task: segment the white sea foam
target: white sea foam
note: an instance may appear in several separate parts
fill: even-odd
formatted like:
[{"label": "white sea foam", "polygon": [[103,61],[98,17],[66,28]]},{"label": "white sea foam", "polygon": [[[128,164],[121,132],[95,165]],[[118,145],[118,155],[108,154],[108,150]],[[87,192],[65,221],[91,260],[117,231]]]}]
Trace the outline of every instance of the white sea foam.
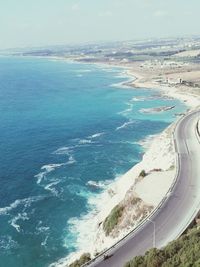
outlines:
[{"label": "white sea foam", "polygon": [[153,141],[157,136],[158,135],[150,135],[148,136],[142,140],[137,143],[142,146],[145,151],[147,151],[150,147]]},{"label": "white sea foam", "polygon": [[26,208],[30,206],[33,202],[36,202],[43,199],[45,197],[41,196],[34,196],[36,197],[31,197],[23,199],[18,199],[16,200],[8,206],[6,207],[0,208],[0,215],[5,215],[7,214],[12,210],[16,208],[21,205]]},{"label": "white sea foam", "polygon": [[20,220],[25,221],[25,220],[29,220],[29,219],[26,212],[22,212],[24,213],[18,213],[18,215],[14,217],[14,218],[9,221],[10,225],[14,227],[18,233],[19,232],[20,232],[21,229],[19,224],[16,223]]},{"label": "white sea foam", "polygon": [[109,180],[97,182],[98,181],[96,181],[91,180],[87,182],[86,185],[91,187],[96,188],[105,189],[107,185],[111,183]]},{"label": "white sea foam", "polygon": [[61,163],[57,164],[51,164],[45,165],[41,167],[41,170],[45,170],[36,175],[33,177],[37,178],[37,184],[40,184],[47,174],[55,170],[55,169],[60,167],[66,165],[66,163]]},{"label": "white sea foam", "polygon": [[121,88],[128,89],[129,88],[133,88],[129,85],[128,84],[129,81],[122,81],[124,82],[115,83],[111,84],[110,87]]},{"label": "white sea foam", "polygon": [[67,187],[69,191],[72,195],[76,195],[86,199],[92,195],[94,195],[94,193],[89,190],[88,189],[86,186],[83,186],[75,184],[74,185],[70,184]]},{"label": "white sea foam", "polygon": [[101,132],[99,133],[98,133],[88,136],[88,138],[92,139],[97,138],[103,135],[105,135],[105,132]]},{"label": "white sea foam", "polygon": [[131,125],[135,123],[135,121],[133,120],[129,120],[129,121],[124,123],[120,126],[116,128],[116,131],[126,128]]},{"label": "white sea foam", "polygon": [[19,247],[18,246],[18,243],[17,242],[13,240],[11,236],[7,235],[8,236],[1,236],[0,239],[0,249],[1,251],[6,250],[4,251],[9,250],[15,248]]},{"label": "white sea foam", "polygon": [[45,246],[44,247],[47,245],[47,241],[49,237],[48,235],[47,235],[44,240],[45,241],[41,242],[41,246]]},{"label": "white sea foam", "polygon": [[59,192],[54,188],[56,187],[52,187],[58,184],[58,182],[59,184],[61,180],[57,180],[55,181],[54,181],[48,184],[44,187],[44,189],[51,192],[54,196],[58,196],[59,194]]},{"label": "white sea foam", "polygon": [[64,155],[66,154],[67,155],[72,152],[74,147],[72,146],[64,146],[66,147],[62,147],[53,152],[53,154]]},{"label": "white sea foam", "polygon": [[76,163],[77,162],[73,156],[71,155],[70,157],[69,155],[69,159],[67,163],[66,164],[66,165],[70,165]]},{"label": "white sea foam", "polygon": [[46,226],[44,226],[42,221],[40,220],[38,223],[37,227],[36,225],[36,233],[37,235],[41,233],[48,232],[50,229],[50,227]]},{"label": "white sea foam", "polygon": [[145,98],[141,97],[134,97],[130,100],[133,102],[145,101]]},{"label": "white sea foam", "polygon": [[132,107],[130,107],[118,113],[120,115],[126,115],[131,112],[132,112]]},{"label": "white sea foam", "polygon": [[120,112],[117,113],[121,115],[126,115],[131,112],[132,112],[133,108],[133,104],[131,103],[127,103],[128,107],[128,108]]},{"label": "white sea foam", "polygon": [[82,145],[85,144],[90,144],[95,143],[91,140],[87,139],[80,139],[78,143]]},{"label": "white sea foam", "polygon": [[45,165],[41,167],[41,170],[45,170],[46,172],[50,172],[56,169],[57,168],[58,168],[64,165],[66,163],[60,163],[58,164],[51,164]]},{"label": "white sea foam", "polygon": [[[97,138],[105,134],[104,132],[100,132],[89,136],[82,139],[80,138],[71,139],[71,143],[72,142],[75,144],[70,146],[65,146],[60,148],[53,152],[53,154],[62,155],[68,155],[69,157],[69,161],[72,161],[72,154],[74,151],[74,149],[78,148],[84,145],[89,145],[94,143],[96,142],[92,140],[96,138]],[[73,162],[76,162],[74,159]]]},{"label": "white sea foam", "polygon": [[118,140],[120,141],[110,141],[112,140],[108,141],[108,143],[113,144],[126,144],[135,145],[139,143],[132,141]]}]

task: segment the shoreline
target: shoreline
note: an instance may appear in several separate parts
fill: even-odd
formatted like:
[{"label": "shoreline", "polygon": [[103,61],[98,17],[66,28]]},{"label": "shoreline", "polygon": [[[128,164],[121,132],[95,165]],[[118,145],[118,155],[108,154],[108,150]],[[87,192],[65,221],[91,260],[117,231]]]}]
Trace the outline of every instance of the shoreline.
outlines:
[{"label": "shoreline", "polygon": [[[80,257],[83,253],[88,252],[93,256],[113,245],[141,223],[140,218],[136,220],[134,225],[128,225],[123,229],[117,229],[119,230],[116,237],[106,237],[102,228],[102,223],[114,207],[125,199],[128,193],[132,192],[141,198],[144,204],[148,203],[154,206],[148,215],[152,213],[164,198],[174,181],[176,172],[176,157],[172,136],[173,131],[178,119],[177,117],[174,122],[161,133],[151,138],[147,137],[148,141],[145,142],[148,147],[143,156],[142,160],[123,175],[113,180],[106,190],[100,194],[104,199],[104,203],[98,207],[99,213],[93,215],[92,223],[97,226],[101,225],[100,227],[93,228],[94,232],[96,232],[91,238],[90,248],[73,253],[55,264],[49,266],[65,266]],[[177,92],[177,88],[170,87],[165,87],[160,84],[155,84],[152,82],[143,81],[144,77],[129,67],[115,64],[97,63],[89,63],[92,64],[108,67],[118,67],[124,70],[122,73],[132,78],[127,81],[120,83],[127,88],[142,88],[152,90],[158,90],[162,96],[168,96],[181,101],[189,107],[189,110],[196,108],[200,103],[193,94],[184,95],[180,92]],[[139,173],[145,167],[150,173],[147,178],[135,183]],[[111,197],[107,191],[111,190],[115,192],[114,196]],[[157,193],[152,200],[152,193],[156,191]],[[154,169],[161,169],[161,172],[155,171],[150,171]],[[97,199],[91,204],[97,205],[98,199]],[[163,160],[164,161],[160,162],[160,155]],[[154,191],[148,190],[153,187]],[[98,196],[99,200],[103,198]],[[163,185],[163,179],[165,183]]]}]

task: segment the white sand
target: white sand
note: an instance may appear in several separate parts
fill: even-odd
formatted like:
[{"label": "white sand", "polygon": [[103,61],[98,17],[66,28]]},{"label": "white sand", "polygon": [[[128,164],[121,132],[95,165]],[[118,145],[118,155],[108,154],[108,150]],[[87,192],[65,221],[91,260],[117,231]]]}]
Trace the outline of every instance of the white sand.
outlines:
[{"label": "white sand", "polygon": [[138,195],[142,198],[144,202],[151,204],[155,207],[162,201],[164,195],[166,195],[174,179],[174,176],[175,172],[173,171],[165,171],[167,172],[157,173],[153,173],[146,177],[137,185],[135,190]]},{"label": "white sand", "polygon": [[180,52],[170,57],[195,57],[199,55],[200,53],[200,49],[196,49],[198,50],[191,50]]}]

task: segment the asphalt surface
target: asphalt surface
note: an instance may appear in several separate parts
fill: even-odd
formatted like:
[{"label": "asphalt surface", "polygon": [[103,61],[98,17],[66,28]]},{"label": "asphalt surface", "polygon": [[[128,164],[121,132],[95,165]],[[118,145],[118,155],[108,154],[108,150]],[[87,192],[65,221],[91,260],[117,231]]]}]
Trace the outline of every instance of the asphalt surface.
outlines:
[{"label": "asphalt surface", "polygon": [[175,239],[181,235],[195,217],[199,209],[200,197],[200,144],[196,132],[196,125],[200,115],[200,112],[193,112],[185,117],[177,124],[174,135],[176,152],[178,153],[178,158],[177,156],[179,167],[177,173],[177,178],[176,183],[160,207],[149,220],[148,220],[135,231],[130,234],[123,240],[116,245],[89,265],[91,267],[123,267],[125,263],[135,256],[144,254],[149,249],[153,247],[161,248],[171,241]]}]

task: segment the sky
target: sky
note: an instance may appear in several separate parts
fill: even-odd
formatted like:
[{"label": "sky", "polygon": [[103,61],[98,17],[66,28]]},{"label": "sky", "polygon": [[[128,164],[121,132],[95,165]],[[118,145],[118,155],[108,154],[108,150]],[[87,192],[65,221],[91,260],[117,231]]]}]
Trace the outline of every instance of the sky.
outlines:
[{"label": "sky", "polygon": [[189,35],[200,35],[200,18],[199,14],[200,8],[200,0],[102,0],[0,0],[0,49],[8,48],[29,47],[79,43],[91,42],[108,41],[128,40],[152,38],[184,36]]}]

